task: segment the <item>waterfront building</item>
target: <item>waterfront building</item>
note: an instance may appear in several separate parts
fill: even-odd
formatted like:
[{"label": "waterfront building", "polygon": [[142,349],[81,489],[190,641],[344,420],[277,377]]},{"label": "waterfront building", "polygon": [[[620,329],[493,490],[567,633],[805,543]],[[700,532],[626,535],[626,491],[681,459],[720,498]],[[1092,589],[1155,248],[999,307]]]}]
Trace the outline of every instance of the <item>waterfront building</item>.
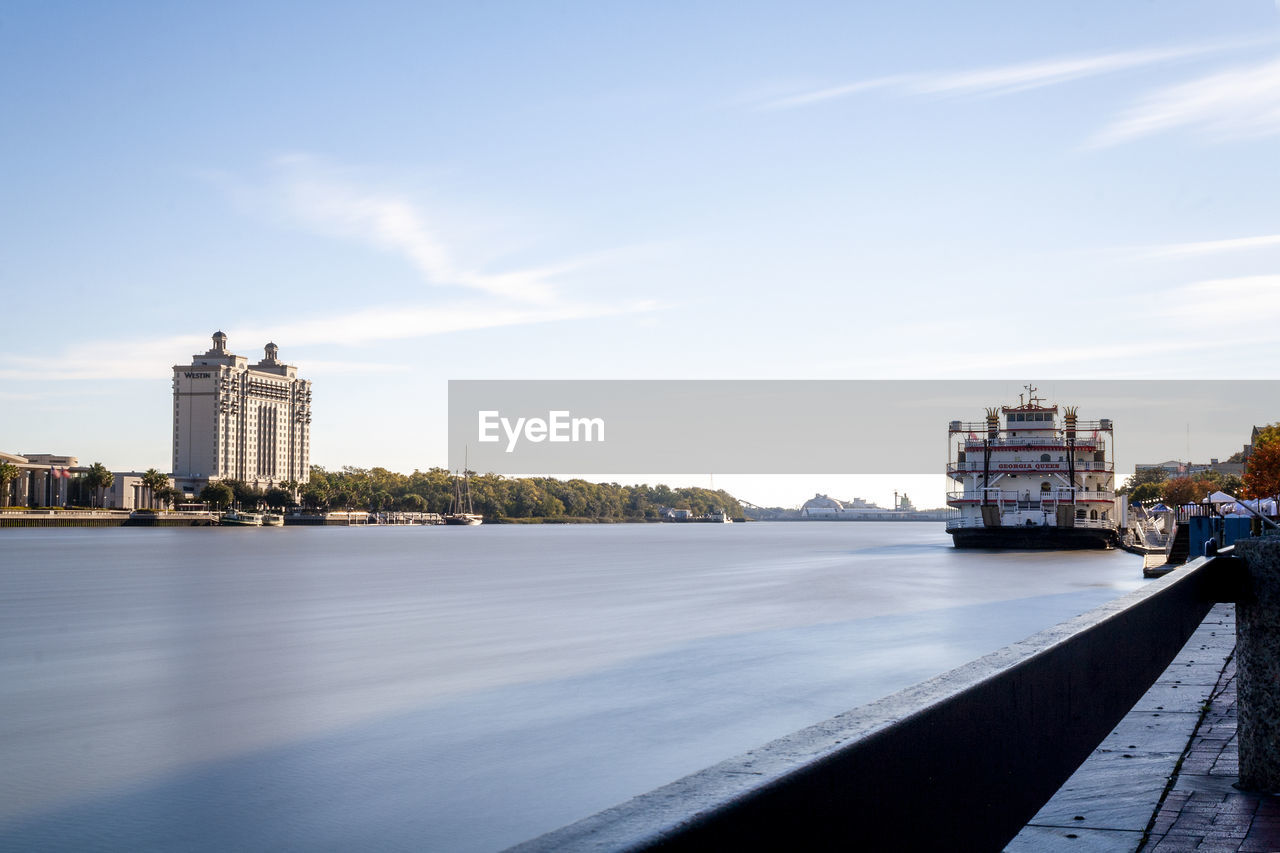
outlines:
[{"label": "waterfront building", "polygon": [[[113,472],[113,484],[103,492],[101,506],[105,508],[126,509],[155,509],[161,507],[151,490],[143,482],[144,472],[130,471],[126,472]],[[174,481],[170,478],[167,485],[174,488]]]},{"label": "waterfront building", "polygon": [[308,482],[310,461],[311,382],[298,377],[298,368],[280,361],[275,343],[266,343],[264,358],[255,364],[227,349],[227,336],[220,331],[213,334],[213,347],[204,354],[194,355],[190,364],[173,366],[173,479],[179,492],[195,495],[212,480],[236,479],[258,488],[269,488],[285,481]]},{"label": "waterfront building", "polygon": [[864,499],[856,497],[846,501],[840,501],[823,494],[815,494],[814,498],[807,501],[801,506],[801,516],[807,518],[850,518],[891,512],[891,510],[879,506]]},{"label": "waterfront building", "polygon": [[1147,470],[1162,470],[1167,478],[1175,478],[1185,475],[1185,464],[1178,460],[1168,460],[1158,463],[1135,463],[1135,473]]},{"label": "waterfront building", "polygon": [[48,454],[16,454],[0,452],[0,463],[8,463],[18,468],[18,476],[4,485],[6,493],[3,505],[37,507],[66,506],[77,492],[76,486],[85,469],[79,467],[76,457]]},{"label": "waterfront building", "polygon": [[1243,476],[1245,465],[1241,462],[1222,462],[1217,458],[1212,458],[1206,463],[1182,462],[1178,460],[1169,460],[1158,463],[1135,463],[1135,472],[1154,469],[1163,470],[1168,478],[1188,477],[1207,472],[1214,472],[1229,476]]},{"label": "waterfront building", "polygon": [[817,494],[803,504],[798,514],[799,518],[807,520],[842,521],[944,521],[948,516],[947,510],[916,510],[904,493],[899,500],[895,495],[895,506],[892,510],[861,498],[840,501],[823,494]]}]

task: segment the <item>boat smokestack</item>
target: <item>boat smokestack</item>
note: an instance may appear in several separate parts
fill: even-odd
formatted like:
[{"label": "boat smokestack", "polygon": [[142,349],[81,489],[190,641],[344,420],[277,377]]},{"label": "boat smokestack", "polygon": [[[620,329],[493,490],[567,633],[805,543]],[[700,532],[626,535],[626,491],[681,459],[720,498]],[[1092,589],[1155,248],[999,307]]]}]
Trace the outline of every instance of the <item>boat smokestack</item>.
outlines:
[{"label": "boat smokestack", "polygon": [[1064,409],[1064,420],[1066,432],[1066,437],[1070,440],[1074,440],[1076,436],[1077,414],[1077,407],[1071,406]]},{"label": "boat smokestack", "polygon": [[986,423],[987,435],[989,439],[994,440],[998,438],[999,428],[999,410],[995,407],[988,407],[986,410]]}]

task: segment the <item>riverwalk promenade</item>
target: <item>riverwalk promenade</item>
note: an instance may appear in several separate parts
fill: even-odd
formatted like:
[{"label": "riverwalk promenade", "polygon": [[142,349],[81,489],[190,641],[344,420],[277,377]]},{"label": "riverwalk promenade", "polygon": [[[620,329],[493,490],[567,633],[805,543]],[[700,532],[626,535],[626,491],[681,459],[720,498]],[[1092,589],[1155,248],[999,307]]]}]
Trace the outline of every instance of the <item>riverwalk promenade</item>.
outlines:
[{"label": "riverwalk promenade", "polygon": [[1237,791],[1235,632],[1235,605],[1217,604],[1171,665],[1116,728],[1006,848],[1007,853],[1074,851],[1078,853],[1170,853],[1174,851],[1280,851],[1280,797]]}]

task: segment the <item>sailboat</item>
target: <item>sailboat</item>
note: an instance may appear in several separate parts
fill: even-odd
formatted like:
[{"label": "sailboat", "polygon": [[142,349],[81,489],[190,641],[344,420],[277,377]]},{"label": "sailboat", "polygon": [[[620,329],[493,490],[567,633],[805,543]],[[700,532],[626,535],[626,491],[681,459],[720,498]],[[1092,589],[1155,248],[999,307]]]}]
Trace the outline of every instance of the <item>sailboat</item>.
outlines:
[{"label": "sailboat", "polygon": [[482,524],[484,516],[474,513],[469,488],[469,471],[464,461],[464,470],[461,479],[456,474],[454,478],[455,494],[450,512],[444,515],[444,524],[449,525],[461,525],[472,526]]}]

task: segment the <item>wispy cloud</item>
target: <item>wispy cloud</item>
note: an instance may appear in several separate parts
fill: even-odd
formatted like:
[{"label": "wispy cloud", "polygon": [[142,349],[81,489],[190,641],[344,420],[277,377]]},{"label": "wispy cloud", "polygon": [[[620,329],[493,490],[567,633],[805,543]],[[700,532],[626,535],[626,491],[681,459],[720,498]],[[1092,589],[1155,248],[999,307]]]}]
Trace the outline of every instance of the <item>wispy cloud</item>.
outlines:
[{"label": "wispy cloud", "polygon": [[1143,259],[1174,259],[1261,249],[1280,246],[1280,234],[1209,241],[1188,242],[1144,247],[1135,250],[1136,256]]},{"label": "wispy cloud", "polygon": [[1125,51],[1085,56],[1067,57],[971,70],[899,74],[831,86],[772,99],[759,104],[759,108],[770,110],[797,108],[878,90],[887,90],[899,95],[1003,96],[1123,71],[1162,64],[1259,44],[1259,40],[1235,40],[1169,48]]},{"label": "wispy cloud", "polygon": [[1280,135],[1280,59],[1263,63],[1236,68],[1163,89],[1148,96],[1094,136],[1090,146],[1097,148],[1119,145],[1145,137],[1182,128],[1198,129],[1217,142]]},{"label": "wispy cloud", "polygon": [[[233,324],[224,327],[232,351],[255,360],[261,356],[257,348],[269,340],[279,341],[287,348],[280,354],[286,362],[291,360],[290,351],[310,346],[343,345],[353,346],[378,341],[411,339],[460,332],[647,312],[657,307],[653,301],[636,300],[605,305],[582,303],[553,305],[496,307],[484,301],[433,306],[411,306],[391,304],[260,327]],[[187,363],[188,355],[204,351],[209,345],[207,329],[161,339],[93,341],[71,346],[62,352],[34,357],[0,353],[0,380],[52,380],[155,379],[167,376],[171,365]],[[318,360],[300,359],[309,373],[351,374],[383,372],[405,368],[383,362]]]},{"label": "wispy cloud", "polygon": [[[657,302],[633,299],[585,299],[568,294],[559,279],[570,273],[653,250],[653,246],[616,249],[538,266],[492,271],[467,263],[432,224],[433,217],[417,199],[352,179],[347,172],[306,154],[277,159],[265,180],[253,182],[223,174],[207,176],[243,206],[284,224],[403,256],[420,274],[426,287],[418,297],[368,306],[368,289],[355,287],[357,307],[340,307],[266,326],[224,319],[217,322],[230,337],[231,349],[256,361],[260,347],[270,339],[281,343],[286,361],[306,347],[335,345],[352,346],[487,329],[578,320],[653,311]],[[208,328],[184,334],[124,340],[84,341],[37,357],[0,351],[0,380],[49,380],[154,379],[166,377],[172,364],[185,364],[190,354],[208,349]],[[315,360],[305,357],[305,363],[312,372],[356,374],[402,369],[384,361],[359,359]]]},{"label": "wispy cloud", "polygon": [[906,74],[882,77],[842,84],[768,100],[756,105],[759,109],[770,110],[788,109],[807,106],[827,101],[849,97],[871,91],[889,89],[901,89],[909,86],[918,79],[917,75]]},{"label": "wispy cloud", "polygon": [[488,272],[462,260],[433,224],[433,217],[419,201],[389,189],[360,184],[344,176],[341,171],[312,156],[296,154],[276,159],[272,177],[264,186],[250,188],[246,194],[282,214],[291,224],[328,236],[364,244],[372,248],[401,255],[421,273],[425,283],[437,287],[458,287],[529,303],[549,303],[555,300],[554,278],[583,266],[583,260],[570,260],[544,266]]},{"label": "wispy cloud", "polygon": [[[421,204],[402,195],[341,178],[339,171],[311,157],[295,156],[278,161],[268,181],[252,185],[220,175],[219,183],[241,202],[284,218],[287,224],[404,256],[432,288],[417,298],[368,306],[366,290],[359,290],[359,307],[339,308],[266,326],[221,320],[232,350],[256,360],[259,347],[269,340],[280,341],[286,361],[306,347],[340,345],[353,347],[377,342],[412,339],[459,332],[644,313],[658,306],[651,300],[591,300],[564,294],[557,278],[627,253],[621,250],[539,266],[490,272],[464,262],[441,236]],[[168,375],[170,365],[187,363],[188,355],[209,348],[208,329],[187,334],[134,340],[88,341],[39,357],[0,353],[0,379],[40,380],[154,379]],[[401,369],[383,362],[355,359],[319,360],[304,359],[309,370],[330,373],[367,373]]]},{"label": "wispy cloud", "polygon": [[1112,73],[1185,59],[1226,49],[1224,44],[1214,44],[1176,48],[1139,50],[1080,57],[1065,58],[1005,66],[980,70],[927,76],[917,83],[919,93],[937,93],[1006,95]]},{"label": "wispy cloud", "polygon": [[305,320],[268,328],[244,330],[238,333],[246,340],[267,340],[270,335],[298,346],[329,343],[355,345],[384,340],[407,339],[474,330],[575,320],[653,310],[657,305],[650,301],[633,300],[605,305],[582,302],[563,302],[558,304],[533,306],[517,305],[500,306],[487,302],[468,302],[423,306],[390,305]]},{"label": "wispy cloud", "polygon": [[[1229,328],[1245,320],[1255,329],[1271,332],[1273,323],[1280,320],[1280,273],[1205,280],[1181,286],[1162,297],[1162,314],[1171,319],[1184,322],[1200,329]],[[1274,343],[1275,335],[1270,334],[1267,339]]]}]

